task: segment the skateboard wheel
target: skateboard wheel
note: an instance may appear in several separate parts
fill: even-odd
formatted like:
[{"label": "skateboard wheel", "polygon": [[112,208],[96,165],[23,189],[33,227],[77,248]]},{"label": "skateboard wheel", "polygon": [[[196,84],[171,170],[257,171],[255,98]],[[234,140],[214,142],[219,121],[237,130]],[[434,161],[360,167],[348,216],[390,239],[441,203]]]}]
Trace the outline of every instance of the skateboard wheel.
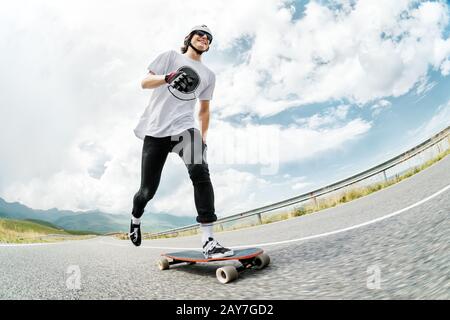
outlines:
[{"label": "skateboard wheel", "polygon": [[255,268],[257,269],[261,269],[267,266],[270,262],[270,258],[267,254],[263,253],[255,257],[254,262]]},{"label": "skateboard wheel", "polygon": [[230,282],[238,278],[238,273],[237,269],[233,266],[227,266],[216,269],[216,273],[217,278],[221,283],[225,284]]},{"label": "skateboard wheel", "polygon": [[165,270],[169,269],[169,261],[165,258],[160,258],[160,260],[158,262],[158,266],[160,270]]}]

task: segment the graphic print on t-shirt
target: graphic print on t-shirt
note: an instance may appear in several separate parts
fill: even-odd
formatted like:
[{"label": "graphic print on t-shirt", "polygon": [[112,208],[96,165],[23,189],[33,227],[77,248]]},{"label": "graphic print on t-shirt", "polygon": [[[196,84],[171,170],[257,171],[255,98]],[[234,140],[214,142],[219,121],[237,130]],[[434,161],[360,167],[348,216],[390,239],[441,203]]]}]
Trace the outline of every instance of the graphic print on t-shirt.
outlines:
[{"label": "graphic print on t-shirt", "polygon": [[187,66],[182,66],[176,71],[179,72],[184,72],[188,75],[191,80],[189,83],[186,83],[187,87],[184,89],[184,93],[176,89],[172,84],[167,87],[170,93],[177,99],[186,101],[193,100],[197,98],[195,92],[195,91],[198,87],[201,81],[199,76],[196,71],[191,68]]}]

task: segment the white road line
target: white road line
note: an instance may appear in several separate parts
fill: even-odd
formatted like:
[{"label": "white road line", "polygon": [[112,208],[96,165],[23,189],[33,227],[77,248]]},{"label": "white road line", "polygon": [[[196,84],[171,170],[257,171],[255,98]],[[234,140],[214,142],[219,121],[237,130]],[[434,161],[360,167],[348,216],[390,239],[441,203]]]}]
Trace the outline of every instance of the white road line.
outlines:
[{"label": "white road line", "polygon": [[[78,243],[85,243],[86,241],[90,241],[95,239],[94,237],[93,239],[77,240],[69,240],[57,242],[41,243],[0,243],[0,247],[26,247],[41,246],[58,245]],[[105,243],[105,242],[100,241],[100,242]]]},{"label": "white road line", "polygon": [[57,245],[68,243],[68,241],[63,241],[63,242],[45,243],[19,243],[21,244],[9,243],[3,244],[2,242],[0,245],[0,247],[21,247],[38,246]]},{"label": "white road line", "polygon": [[[386,215],[366,222],[349,227],[333,231],[305,237],[301,238],[294,239],[275,242],[262,243],[241,245],[242,246],[231,246],[230,248],[236,249],[240,248],[257,247],[265,247],[296,242],[319,238],[344,232],[348,231],[372,224],[395,216],[421,205],[426,202],[438,196],[446,191],[450,188],[450,185],[447,185],[446,187],[428,197],[421,200],[409,206]],[[172,247],[150,246],[143,245],[139,248],[151,249],[180,250],[198,250],[198,247],[194,248],[180,247]],[[129,247],[133,245],[129,244],[118,244],[106,242],[100,239],[100,243],[111,245],[125,247]]]}]

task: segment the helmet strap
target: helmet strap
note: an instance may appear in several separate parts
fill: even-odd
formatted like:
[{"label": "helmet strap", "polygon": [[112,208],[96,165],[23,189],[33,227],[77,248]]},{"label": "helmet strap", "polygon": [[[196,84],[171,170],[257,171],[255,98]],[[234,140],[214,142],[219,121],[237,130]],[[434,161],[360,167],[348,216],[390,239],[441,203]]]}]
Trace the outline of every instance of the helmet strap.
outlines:
[{"label": "helmet strap", "polygon": [[193,46],[191,41],[190,40],[189,45],[196,53],[200,55],[209,50],[209,48],[206,50],[202,51],[197,49]]}]

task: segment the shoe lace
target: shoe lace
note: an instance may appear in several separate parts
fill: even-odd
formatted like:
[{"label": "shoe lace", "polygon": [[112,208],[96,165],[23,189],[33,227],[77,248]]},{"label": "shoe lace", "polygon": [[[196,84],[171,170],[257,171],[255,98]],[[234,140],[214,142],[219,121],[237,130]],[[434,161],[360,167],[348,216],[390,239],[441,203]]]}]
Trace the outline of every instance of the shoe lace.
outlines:
[{"label": "shoe lace", "polygon": [[213,248],[216,248],[217,244],[218,244],[216,240],[211,240],[207,242],[206,242],[204,246],[204,250],[205,252],[209,252],[215,249]]},{"label": "shoe lace", "polygon": [[225,248],[221,245],[220,244],[218,241],[214,240],[214,247],[217,248]]},{"label": "shoe lace", "polygon": [[133,232],[130,232],[129,235],[131,237],[137,237],[138,232],[137,234],[138,228],[133,228]]},{"label": "shoe lace", "polygon": [[218,241],[214,240],[214,241],[211,247],[211,250],[215,250],[214,249],[221,251],[226,250],[228,250],[228,249],[222,246]]}]

